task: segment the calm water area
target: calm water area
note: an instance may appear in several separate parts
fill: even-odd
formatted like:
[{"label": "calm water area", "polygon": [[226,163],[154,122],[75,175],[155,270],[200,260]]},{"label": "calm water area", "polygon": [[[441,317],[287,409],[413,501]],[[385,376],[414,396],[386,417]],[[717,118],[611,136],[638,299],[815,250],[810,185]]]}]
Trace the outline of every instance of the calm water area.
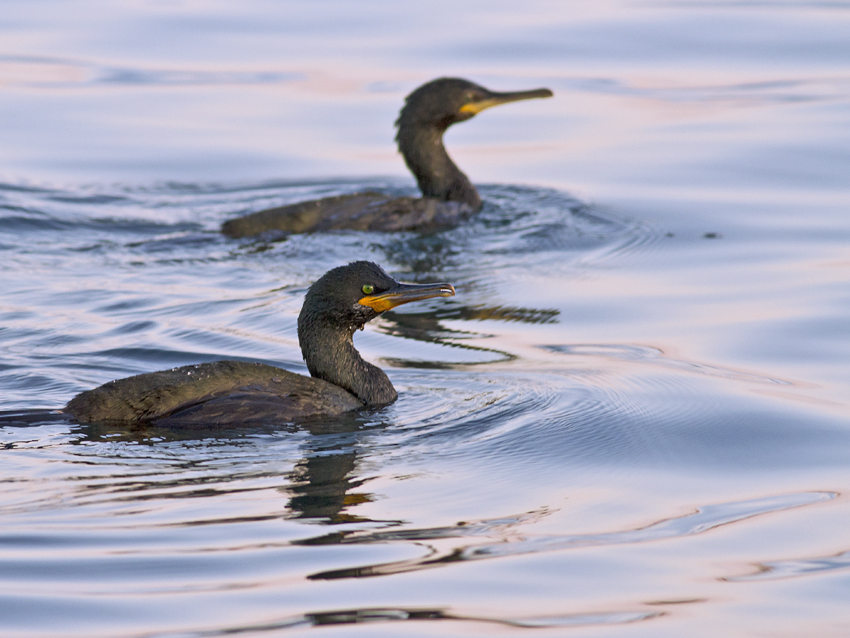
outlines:
[{"label": "calm water area", "polygon": [[[0,16],[0,606],[0,637],[179,638],[310,636],[845,637],[850,631],[850,2],[602,1],[449,2],[213,0],[5,0]],[[128,375],[225,358],[260,361],[305,374],[295,325],[305,291],[326,269],[358,259],[375,260],[401,281],[451,281],[458,296],[411,304],[382,315],[354,338],[364,357],[386,369],[401,397],[391,407],[298,424],[274,423],[216,432],[117,428],[74,423],[59,411],[76,393]],[[372,189],[416,195],[415,183],[395,149],[393,123],[408,92],[439,75],[464,77],[497,91],[550,87],[555,98],[501,106],[449,130],[445,145],[481,191],[485,208],[467,224],[431,235],[346,232],[292,236],[280,241],[224,238],[218,226],[235,215],[313,197]]]}]

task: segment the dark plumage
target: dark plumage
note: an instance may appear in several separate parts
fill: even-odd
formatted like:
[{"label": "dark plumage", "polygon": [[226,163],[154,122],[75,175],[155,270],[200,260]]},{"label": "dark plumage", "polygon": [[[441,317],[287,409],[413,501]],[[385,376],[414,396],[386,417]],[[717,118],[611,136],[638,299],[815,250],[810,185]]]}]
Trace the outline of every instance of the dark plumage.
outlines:
[{"label": "dark plumage", "polygon": [[455,224],[478,211],[482,205],[478,192],[468,178],[453,162],[446,151],[441,138],[450,125],[470,119],[481,111],[492,106],[525,99],[550,97],[554,94],[548,89],[503,93],[493,92],[461,78],[440,78],[421,86],[409,95],[396,123],[398,148],[416,179],[423,198],[404,197],[394,198],[374,192],[367,192],[319,199],[261,211],[227,221],[222,225],[222,233],[232,237],[245,237],[271,231],[295,233],[341,229],[388,231],[428,230]]},{"label": "dark plumage", "polygon": [[373,262],[359,261],[330,270],[311,286],[307,293],[298,321],[299,341],[311,378],[264,364],[235,361],[220,361],[143,374],[110,382],[98,388],[78,394],[63,410],[79,421],[87,423],[154,423],[158,425],[219,425],[263,421],[282,422],[318,414],[335,414],[367,406],[379,406],[394,402],[397,394],[386,374],[379,368],[363,360],[353,345],[353,333],[385,310],[413,301],[456,294],[450,284],[409,284],[397,282]]}]

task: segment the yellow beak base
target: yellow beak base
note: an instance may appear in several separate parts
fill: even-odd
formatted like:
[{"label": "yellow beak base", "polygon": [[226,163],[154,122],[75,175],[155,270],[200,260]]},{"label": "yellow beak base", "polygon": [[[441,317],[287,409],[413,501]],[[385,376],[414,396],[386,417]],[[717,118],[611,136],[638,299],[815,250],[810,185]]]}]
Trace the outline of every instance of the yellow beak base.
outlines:
[{"label": "yellow beak base", "polygon": [[372,308],[375,312],[379,313],[410,302],[437,297],[450,297],[455,295],[455,288],[449,283],[427,284],[410,284],[400,283],[395,287],[381,294],[363,296],[357,303]]}]

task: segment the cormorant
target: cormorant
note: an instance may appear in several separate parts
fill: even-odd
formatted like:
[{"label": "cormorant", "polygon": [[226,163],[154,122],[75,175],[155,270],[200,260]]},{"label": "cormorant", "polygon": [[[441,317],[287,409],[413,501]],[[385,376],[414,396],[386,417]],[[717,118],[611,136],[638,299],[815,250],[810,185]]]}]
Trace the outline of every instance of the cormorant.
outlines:
[{"label": "cormorant", "polygon": [[480,210],[482,203],[477,191],[466,175],[451,161],[441,138],[450,125],[470,119],[485,108],[526,99],[552,97],[552,91],[544,88],[517,92],[494,92],[466,80],[455,78],[439,78],[420,87],[408,95],[396,123],[398,148],[417,181],[423,197],[391,197],[374,191],[330,197],[263,210],[227,221],[222,226],[222,233],[235,238],[257,235],[266,232],[296,233],[342,229],[383,231],[428,230],[453,225]]},{"label": "cormorant", "polygon": [[239,361],[221,361],[192,365],[116,380],[77,395],[63,410],[81,423],[146,424],[173,426],[188,425],[211,426],[263,421],[279,422],[322,414],[336,414],[360,408],[389,404],[397,398],[397,393],[384,371],[361,358],[353,343],[353,333],[386,310],[412,301],[455,295],[454,288],[448,283],[428,284],[399,283],[373,262],[359,261],[329,270],[308,289],[298,320],[299,343],[311,378],[265,364]]}]

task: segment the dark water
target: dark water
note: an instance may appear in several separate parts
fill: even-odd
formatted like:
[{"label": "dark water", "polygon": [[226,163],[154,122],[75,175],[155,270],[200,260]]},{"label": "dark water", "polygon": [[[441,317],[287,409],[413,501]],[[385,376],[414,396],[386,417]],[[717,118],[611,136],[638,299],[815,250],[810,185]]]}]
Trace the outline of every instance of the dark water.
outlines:
[{"label": "dark water", "polygon": [[[493,636],[528,632],[548,636],[845,636],[850,626],[850,506],[850,367],[850,5],[843,3],[539,3],[513,4],[271,3],[9,3],[0,22],[3,135],[0,175],[0,635],[14,636],[206,637],[232,635]],[[355,337],[361,353],[387,370],[401,397],[386,409],[312,422],[194,433],[153,429],[137,432],[74,424],[55,411],[76,393],[117,377],[219,358],[259,360],[305,374],[294,325],[307,287],[329,267],[359,258],[375,259],[401,280],[450,280],[459,294],[390,311]],[[411,194],[414,186],[393,149],[391,123],[407,91],[444,73],[465,76],[500,90],[550,86],[557,97],[491,110],[447,135],[450,151],[481,188],[486,207],[470,224],[429,236],[337,232],[270,242],[221,238],[219,224],[240,211],[366,188]]]}]

